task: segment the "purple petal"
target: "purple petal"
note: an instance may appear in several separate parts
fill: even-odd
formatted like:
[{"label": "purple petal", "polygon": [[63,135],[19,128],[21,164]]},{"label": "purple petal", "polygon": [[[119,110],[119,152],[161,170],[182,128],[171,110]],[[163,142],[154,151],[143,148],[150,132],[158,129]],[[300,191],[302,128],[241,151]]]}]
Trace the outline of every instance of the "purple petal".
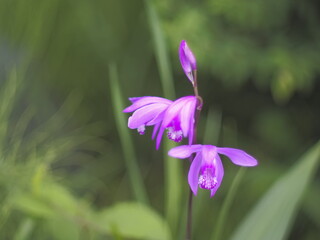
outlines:
[{"label": "purple petal", "polygon": [[188,140],[189,145],[193,143],[194,133],[195,115],[194,117],[195,112],[194,114],[193,112],[193,117],[189,119],[189,127],[190,125],[189,134],[189,142]]},{"label": "purple petal", "polygon": [[160,146],[162,138],[162,136],[164,132],[165,128],[164,128],[161,126],[157,136],[156,143],[156,150],[158,150]]},{"label": "purple petal", "polygon": [[202,156],[201,152],[199,152],[194,159],[191,164],[188,175],[188,182],[192,191],[193,191],[194,195],[197,195],[198,185],[199,178],[199,174],[202,162]]},{"label": "purple petal", "polygon": [[187,58],[191,66],[192,71],[193,70],[196,70],[197,68],[196,63],[196,59],[193,53],[187,44],[186,42],[185,45],[184,49],[185,55]]},{"label": "purple petal", "polygon": [[191,97],[182,109],[179,116],[180,118],[181,126],[182,132],[183,130],[184,137],[187,137],[190,130],[193,125],[191,123],[194,118],[195,109],[197,101],[196,97],[193,97],[192,99]]},{"label": "purple petal", "polygon": [[142,98],[144,97],[130,97],[132,98],[127,98],[133,103],[137,101]]},{"label": "purple petal", "polygon": [[173,102],[172,101],[164,98],[149,96],[145,96],[147,97],[141,97],[129,98],[129,99],[133,104],[123,110],[123,112],[132,112],[144,106],[155,103],[160,103],[169,105]]},{"label": "purple petal", "polygon": [[179,158],[182,159],[190,157],[192,153],[201,151],[202,145],[198,144],[200,145],[184,145],[172,148],[168,153],[168,155],[175,158]]},{"label": "purple petal", "polygon": [[224,170],[221,159],[220,158],[218,154],[217,153],[215,160],[214,158],[215,173],[217,180],[217,185],[211,191],[210,197],[212,197],[214,196],[216,192],[219,188],[222,182],[224,174]]},{"label": "purple petal", "polygon": [[161,124],[161,122],[160,122],[158,123],[154,126],[154,127],[152,135],[152,139],[154,139],[156,135]]},{"label": "purple petal", "polygon": [[203,155],[202,164],[211,166],[210,165],[214,167],[214,178],[216,179],[217,183],[213,189],[211,189],[211,197],[214,196],[214,195],[220,186],[223,178],[224,172],[223,166],[220,158],[217,151],[217,147],[216,146],[208,145],[203,145],[202,148],[202,157]]},{"label": "purple petal", "polygon": [[185,96],[187,97],[183,97],[176,100],[169,106],[166,112],[164,117],[162,126],[166,128],[167,127],[168,127],[174,118],[178,116],[181,110],[190,99],[190,98],[194,98],[194,96]]},{"label": "purple petal", "polygon": [[210,145],[202,145],[202,150],[203,160],[207,165],[211,165],[211,167],[214,163],[214,160],[218,154],[217,153],[216,146]]},{"label": "purple petal", "polygon": [[166,128],[167,127],[169,126],[173,119],[177,117],[180,111],[184,105],[185,104],[184,99],[185,98],[181,98],[179,99],[178,99],[171,104],[166,111],[163,121],[163,122],[162,126]]},{"label": "purple petal", "polygon": [[255,166],[259,163],[258,162],[256,159],[245,152],[241,150],[232,148],[217,148],[217,152],[221,154],[226,155],[233,163],[237,165],[249,167],[251,166]]},{"label": "purple petal", "polygon": [[190,62],[187,57],[186,54],[185,49],[187,45],[186,41],[184,40],[182,40],[179,47],[179,57],[182,67],[185,72],[191,72],[192,70]]},{"label": "purple petal", "polygon": [[167,107],[167,105],[165,104],[151,104],[140,108],[134,112],[132,116],[130,117],[129,118],[128,123],[128,127],[132,129],[138,128],[140,126],[147,123],[155,118],[160,112],[164,111]]},{"label": "purple petal", "polygon": [[165,111],[161,111],[163,112],[159,112],[159,114],[157,115],[150,121],[145,125],[150,126],[151,126],[159,123],[160,121],[161,123],[164,117]]}]

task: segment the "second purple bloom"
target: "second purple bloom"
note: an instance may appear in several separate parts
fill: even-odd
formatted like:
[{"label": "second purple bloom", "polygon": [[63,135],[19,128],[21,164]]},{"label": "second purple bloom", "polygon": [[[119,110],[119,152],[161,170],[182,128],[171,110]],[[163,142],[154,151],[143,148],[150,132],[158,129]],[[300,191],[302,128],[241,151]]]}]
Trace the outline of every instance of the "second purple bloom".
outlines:
[{"label": "second purple bloom", "polygon": [[126,108],[122,112],[133,112],[132,116],[128,118],[128,127],[132,129],[137,129],[140,134],[144,134],[146,126],[154,126],[152,137],[153,140],[157,135],[156,142],[156,148],[158,149],[161,143],[162,135],[166,129],[168,138],[176,142],[180,142],[184,137],[189,139],[189,144],[191,144],[193,138],[195,121],[194,117],[197,104],[197,98],[194,96],[186,96],[173,101],[163,98],[158,97],[146,96],[147,97],[128,98],[133,104]]}]

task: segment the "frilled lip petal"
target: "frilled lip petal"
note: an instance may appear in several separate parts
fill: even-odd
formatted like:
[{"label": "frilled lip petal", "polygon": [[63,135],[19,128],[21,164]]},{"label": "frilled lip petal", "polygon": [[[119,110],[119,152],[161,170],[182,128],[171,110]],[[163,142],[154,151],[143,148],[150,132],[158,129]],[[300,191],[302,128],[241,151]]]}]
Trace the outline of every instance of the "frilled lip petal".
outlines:
[{"label": "frilled lip petal", "polygon": [[248,154],[244,151],[238,149],[230,148],[221,148],[217,147],[217,152],[220,154],[222,154],[228,157],[234,164],[247,167],[250,167],[258,165],[258,161],[255,158]]},{"label": "frilled lip petal", "polygon": [[214,160],[215,170],[215,172],[217,180],[217,184],[211,191],[210,197],[212,197],[214,196],[216,192],[219,188],[222,182],[224,174],[224,170],[222,162],[218,154],[217,154]]},{"label": "frilled lip petal", "polygon": [[216,146],[208,145],[203,145],[202,148],[202,164],[205,166],[213,166],[214,168],[214,176],[217,182],[216,183],[215,187],[210,190],[211,192],[210,196],[213,197],[220,186],[222,182],[224,173],[224,170],[221,159],[220,158],[217,151],[217,147]]},{"label": "frilled lip petal", "polygon": [[202,145],[198,144],[200,145],[184,145],[172,148],[168,153],[169,156],[176,158],[182,159],[190,157],[194,152],[198,152],[201,151]]},{"label": "frilled lip petal", "polygon": [[164,98],[151,96],[148,96],[144,97],[139,97],[129,98],[129,99],[132,103],[133,104],[123,110],[123,112],[132,112],[144,106],[152,104],[160,103],[164,104],[169,105],[173,102],[172,101]]}]

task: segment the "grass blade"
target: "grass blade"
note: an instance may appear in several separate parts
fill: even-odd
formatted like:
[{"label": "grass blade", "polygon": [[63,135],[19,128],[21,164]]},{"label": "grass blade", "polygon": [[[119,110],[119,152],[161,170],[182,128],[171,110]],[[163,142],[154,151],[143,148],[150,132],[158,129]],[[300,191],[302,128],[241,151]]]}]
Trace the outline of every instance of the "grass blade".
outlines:
[{"label": "grass blade", "polygon": [[162,31],[157,13],[153,5],[152,1],[145,0],[147,14],[150,25],[150,29],[153,40],[156,57],[158,67],[161,79],[161,81],[165,97],[171,99],[175,97],[175,92],[172,73],[171,66],[167,52],[167,49]]},{"label": "grass blade", "polygon": [[127,128],[127,124],[124,115],[122,111],[124,108],[123,100],[119,84],[117,70],[115,64],[109,64],[110,90],[114,112],[115,119],[121,142],[123,149],[124,157],[133,191],[136,199],[140,202],[144,203],[148,203],[147,193],[146,192],[138,165],[136,155],[134,149],[133,143]]},{"label": "grass blade", "polygon": [[[164,168],[165,176],[165,214],[173,233],[173,237],[176,234],[178,226],[180,213],[181,209],[179,206],[181,206],[181,198],[182,164],[179,160],[170,158],[166,153],[175,145],[166,139],[165,140],[163,145],[164,147],[164,158],[165,164]],[[153,5],[152,1],[146,0],[145,3],[148,20],[151,33],[153,40],[157,63],[160,75],[162,87],[163,87],[164,97],[170,99],[175,99],[175,92],[172,73],[171,66],[167,52],[167,49],[157,13]]]},{"label": "grass blade", "polygon": [[314,174],[319,163],[320,155],[320,141],[315,146],[304,155],[297,164],[296,164],[280,179],[274,184],[247,216],[231,238],[233,240],[280,240],[285,239],[288,231],[293,220],[303,194]]}]

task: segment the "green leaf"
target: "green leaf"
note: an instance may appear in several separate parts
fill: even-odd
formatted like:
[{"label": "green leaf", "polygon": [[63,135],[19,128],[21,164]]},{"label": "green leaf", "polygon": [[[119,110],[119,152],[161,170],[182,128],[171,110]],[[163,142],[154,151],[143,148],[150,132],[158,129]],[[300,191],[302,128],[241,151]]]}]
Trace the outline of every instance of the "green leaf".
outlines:
[{"label": "green leaf", "polygon": [[33,195],[29,194],[25,194],[23,195],[17,195],[13,201],[15,207],[20,210],[31,216],[45,218],[49,218],[55,215],[54,210],[47,205],[43,200],[38,198]]},{"label": "green leaf", "polygon": [[52,237],[56,240],[64,240],[68,239],[69,240],[76,240],[80,239],[80,227],[76,222],[69,219],[64,218],[60,217],[57,217],[50,219],[46,222],[46,226],[49,231],[50,232]]},{"label": "green leaf", "polygon": [[13,199],[14,206],[18,209],[30,215],[35,217],[39,217],[48,219],[59,215],[65,217],[77,216],[79,214],[85,214],[89,211],[85,207],[81,205],[81,201],[76,199],[67,189],[60,185],[52,182],[43,182],[39,188],[36,193],[25,193],[17,194]]},{"label": "green leaf", "polygon": [[79,206],[80,201],[75,199],[75,198],[66,188],[61,185],[51,182],[53,183],[49,183],[43,184],[42,188],[39,195],[40,195],[43,201],[56,211],[57,211],[61,214],[62,213],[65,215],[74,215],[77,213]]},{"label": "green leaf", "polygon": [[30,239],[30,236],[35,226],[35,224],[33,220],[29,218],[27,218],[23,220],[20,225],[17,229],[16,234],[15,232],[14,240],[25,240]]},{"label": "green leaf", "polygon": [[280,240],[285,239],[287,233],[293,220],[303,194],[315,172],[319,162],[320,150],[320,141],[315,146],[304,155],[287,173],[272,186],[270,190],[266,193],[258,203],[247,216],[231,238],[233,240]]},{"label": "green leaf", "polygon": [[161,216],[151,209],[142,204],[136,203],[121,203],[116,205],[101,212],[99,216],[99,223],[102,229],[105,233],[112,234],[116,233],[124,237],[141,239],[156,240],[169,240],[171,239],[167,223],[163,220]]}]

